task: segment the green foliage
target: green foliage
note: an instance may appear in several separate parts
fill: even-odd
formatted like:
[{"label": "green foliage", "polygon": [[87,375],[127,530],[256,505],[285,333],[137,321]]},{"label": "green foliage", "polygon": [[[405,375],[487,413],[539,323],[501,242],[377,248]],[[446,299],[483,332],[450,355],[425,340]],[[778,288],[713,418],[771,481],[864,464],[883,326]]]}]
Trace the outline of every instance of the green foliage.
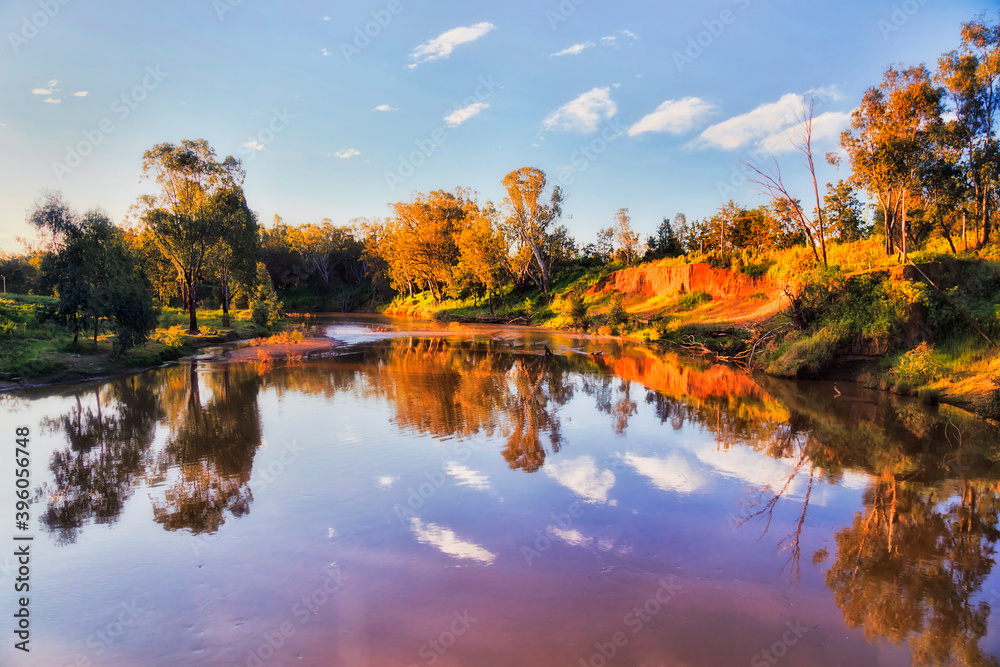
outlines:
[{"label": "green foliage", "polygon": [[676,308],[677,311],[685,311],[692,310],[705,303],[713,301],[712,295],[704,291],[700,290],[692,293],[685,294],[677,301]]},{"label": "green foliage", "polygon": [[904,382],[912,386],[921,386],[932,382],[940,378],[944,371],[943,361],[935,351],[934,346],[925,342],[920,344],[915,348],[900,355],[896,360],[890,372],[891,377],[898,382]]},{"label": "green foliage", "polygon": [[606,320],[608,325],[615,327],[627,321],[628,315],[623,305],[621,297],[618,293],[612,296],[609,309]]},{"label": "green foliage", "polygon": [[256,275],[257,285],[250,303],[251,319],[256,325],[264,327],[269,326],[281,318],[283,306],[277,295],[266,268],[263,262],[258,262]]},{"label": "green foliage", "polygon": [[573,326],[580,327],[585,327],[587,322],[588,309],[584,299],[583,291],[573,291],[566,300],[566,314]]},{"label": "green foliage", "polygon": [[781,348],[766,370],[768,374],[783,377],[793,377],[814,376],[821,372],[831,361],[837,348],[843,339],[843,333],[833,328],[824,328],[810,335],[794,337]]},{"label": "green foliage", "polygon": [[994,389],[989,392],[980,412],[986,417],[995,420],[1000,420],[1000,375],[991,379]]},{"label": "green foliage", "polygon": [[164,343],[169,347],[179,347],[184,344],[186,338],[185,327],[179,324],[169,327],[164,333]]}]

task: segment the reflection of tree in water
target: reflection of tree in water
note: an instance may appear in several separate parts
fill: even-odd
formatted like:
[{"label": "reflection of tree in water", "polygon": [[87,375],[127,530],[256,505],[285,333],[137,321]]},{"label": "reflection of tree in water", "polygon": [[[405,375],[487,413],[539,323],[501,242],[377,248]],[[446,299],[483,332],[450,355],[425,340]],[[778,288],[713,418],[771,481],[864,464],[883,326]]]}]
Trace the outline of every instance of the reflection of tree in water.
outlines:
[{"label": "reflection of tree in water", "polygon": [[[257,398],[261,378],[251,365],[223,366],[221,370],[199,376],[196,364],[187,367],[185,391],[175,406],[178,416],[164,450],[158,456],[155,466],[161,480],[170,478],[162,500],[153,500],[154,519],[168,530],[187,529],[195,533],[216,531],[224,522],[226,512],[238,517],[248,513],[253,498],[249,483],[254,454],[261,443],[261,426]],[[203,403],[203,382],[210,395]]]},{"label": "reflection of tree in water", "polygon": [[[789,406],[800,433],[808,437],[809,464],[831,479],[849,471],[866,471],[874,477],[864,496],[864,509],[856,513],[851,524],[836,533],[837,553],[825,577],[849,627],[862,629],[870,639],[882,637],[909,647],[916,665],[998,665],[997,659],[984,653],[979,644],[986,633],[990,606],[970,600],[980,592],[994,564],[1000,497],[995,464],[996,429],[943,407],[937,415],[915,402],[874,395],[854,388],[836,401],[776,383],[769,388]],[[818,552],[813,562],[826,560],[825,549]]]},{"label": "reflection of tree in water", "polygon": [[53,485],[42,489],[48,496],[47,506],[40,518],[43,526],[62,543],[74,542],[83,526],[91,520],[101,524],[115,523],[120,516],[125,502],[133,494],[136,481],[142,475],[161,410],[155,380],[148,374],[119,379],[93,391],[93,403],[84,408],[82,394],[75,394],[76,405],[69,413],[48,421],[47,427],[64,433],[69,444],[68,448],[54,452],[49,465],[54,477]]},{"label": "reflection of tree in water", "polygon": [[969,598],[980,590],[994,563],[995,543],[1000,536],[996,528],[999,499],[995,485],[967,482],[945,484],[938,488],[909,483],[888,476],[877,480],[865,493],[865,509],[855,515],[852,524],[837,533],[837,559],[825,576],[849,627],[861,628],[869,638],[884,637],[897,644],[908,643],[916,665],[998,665],[997,659],[984,654],[979,644],[986,631],[990,608],[985,602],[973,603]]},{"label": "reflection of tree in water", "polygon": [[553,452],[558,452],[562,445],[561,423],[557,411],[572,398],[575,388],[565,368],[557,359],[537,357],[533,358],[523,356],[516,359],[510,374],[512,390],[506,402],[510,423],[510,431],[503,454],[511,469],[520,469],[528,473],[537,471],[544,463],[546,454],[540,437],[546,433]]}]

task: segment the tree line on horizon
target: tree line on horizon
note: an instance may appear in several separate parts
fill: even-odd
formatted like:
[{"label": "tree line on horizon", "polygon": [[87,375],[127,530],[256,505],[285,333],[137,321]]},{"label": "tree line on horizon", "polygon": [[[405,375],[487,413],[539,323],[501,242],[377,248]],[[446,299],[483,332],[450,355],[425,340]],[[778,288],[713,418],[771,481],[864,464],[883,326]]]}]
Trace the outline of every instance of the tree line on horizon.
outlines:
[{"label": "tree line on horizon", "polygon": [[253,312],[255,321],[266,324],[280,311],[275,294],[317,293],[344,311],[372,301],[426,292],[436,301],[473,297],[493,307],[496,301],[534,289],[545,295],[569,267],[624,266],[673,256],[722,266],[747,266],[776,250],[799,246],[811,248],[817,264],[827,264],[827,244],[879,238],[887,254],[902,257],[940,237],[953,252],[980,251],[993,242],[1000,174],[996,121],[1000,100],[1000,28],[981,15],[962,26],[959,47],[942,55],[933,70],[925,66],[888,66],[880,83],[867,89],[840,141],[841,153],[826,154],[830,164],[850,166],[850,174],[821,190],[816,179],[811,140],[811,108],[802,109],[797,146],[814,180],[810,197],[799,198],[786,187],[777,160],[770,168],[750,164],[750,180],[769,196],[768,203],[749,208],[730,200],[709,217],[689,221],[682,212],[666,218],[644,240],[633,230],[628,208],[621,208],[591,243],[579,244],[562,221],[564,194],[559,186],[549,188],[545,172],[530,166],[511,171],[502,180],[504,200],[480,202],[472,189],[433,190],[390,205],[390,215],[336,226],[330,219],[290,226],[277,214],[271,227],[262,226],[246,200],[243,163],[231,156],[220,159],[204,139],[160,144],[143,153],[142,177],[157,186],[157,194],[141,196],[129,212],[127,226],[117,226],[100,210],[76,215],[58,193],[45,192],[27,217],[44,239],[28,253],[0,258],[8,290],[58,295],[60,316],[76,334],[91,329],[96,337],[102,320],[117,332],[122,349],[143,341],[155,322],[156,305],[175,305],[188,311],[190,333],[198,332],[198,304],[220,307],[227,325],[234,303]]}]

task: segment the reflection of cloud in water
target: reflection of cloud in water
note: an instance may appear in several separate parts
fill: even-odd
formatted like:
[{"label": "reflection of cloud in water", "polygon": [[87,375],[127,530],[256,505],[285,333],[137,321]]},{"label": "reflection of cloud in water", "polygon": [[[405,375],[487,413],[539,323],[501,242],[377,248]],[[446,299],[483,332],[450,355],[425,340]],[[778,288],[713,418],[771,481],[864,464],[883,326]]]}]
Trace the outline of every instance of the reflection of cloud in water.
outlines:
[{"label": "reflection of cloud in water", "polygon": [[457,479],[459,486],[468,486],[476,490],[487,491],[490,487],[490,481],[488,477],[463,465],[456,462],[448,462],[445,466],[445,472]]},{"label": "reflection of cloud in water", "polygon": [[379,489],[384,490],[390,488],[399,478],[395,476],[384,475],[376,477],[376,479]]},{"label": "reflection of cloud in water", "polygon": [[472,560],[487,564],[492,563],[496,556],[477,544],[459,538],[452,530],[432,523],[424,524],[419,518],[413,517],[410,520],[411,528],[418,541],[431,545],[439,549],[442,553],[456,558]]},{"label": "reflection of cloud in water", "polygon": [[564,530],[556,526],[549,526],[548,531],[552,536],[565,542],[573,546],[584,547],[588,547],[592,544],[593,539],[585,536],[577,529]]},{"label": "reflection of cloud in water", "polygon": [[666,491],[672,491],[680,493],[692,493],[705,485],[707,481],[699,472],[694,469],[684,457],[675,454],[666,458],[644,457],[633,454],[626,454],[623,458],[624,462],[636,470],[639,474],[648,478],[656,488]]},{"label": "reflection of cloud in water", "polygon": [[583,456],[576,459],[547,463],[543,469],[547,474],[561,484],[589,502],[602,503],[608,503],[608,494],[615,483],[615,474],[609,470],[599,470],[594,459],[589,456]]}]

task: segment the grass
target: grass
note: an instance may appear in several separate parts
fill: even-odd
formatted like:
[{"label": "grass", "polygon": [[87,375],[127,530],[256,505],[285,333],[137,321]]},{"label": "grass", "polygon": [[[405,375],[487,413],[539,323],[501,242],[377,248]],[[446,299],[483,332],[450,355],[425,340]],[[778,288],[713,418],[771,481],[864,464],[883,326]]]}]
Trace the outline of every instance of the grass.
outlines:
[{"label": "grass", "polygon": [[199,310],[198,315],[202,336],[191,336],[186,333],[188,320],[186,311],[173,308],[163,308],[157,327],[146,344],[129,350],[119,356],[113,356],[113,337],[105,324],[106,332],[99,335],[95,346],[91,333],[82,332],[74,349],[72,332],[55,318],[56,298],[41,296],[3,294],[0,298],[0,382],[16,379],[58,381],[106,375],[126,369],[156,365],[193,351],[203,341],[225,338],[250,338],[266,331],[249,322],[249,312],[232,312],[232,327],[221,327],[222,310]]}]

